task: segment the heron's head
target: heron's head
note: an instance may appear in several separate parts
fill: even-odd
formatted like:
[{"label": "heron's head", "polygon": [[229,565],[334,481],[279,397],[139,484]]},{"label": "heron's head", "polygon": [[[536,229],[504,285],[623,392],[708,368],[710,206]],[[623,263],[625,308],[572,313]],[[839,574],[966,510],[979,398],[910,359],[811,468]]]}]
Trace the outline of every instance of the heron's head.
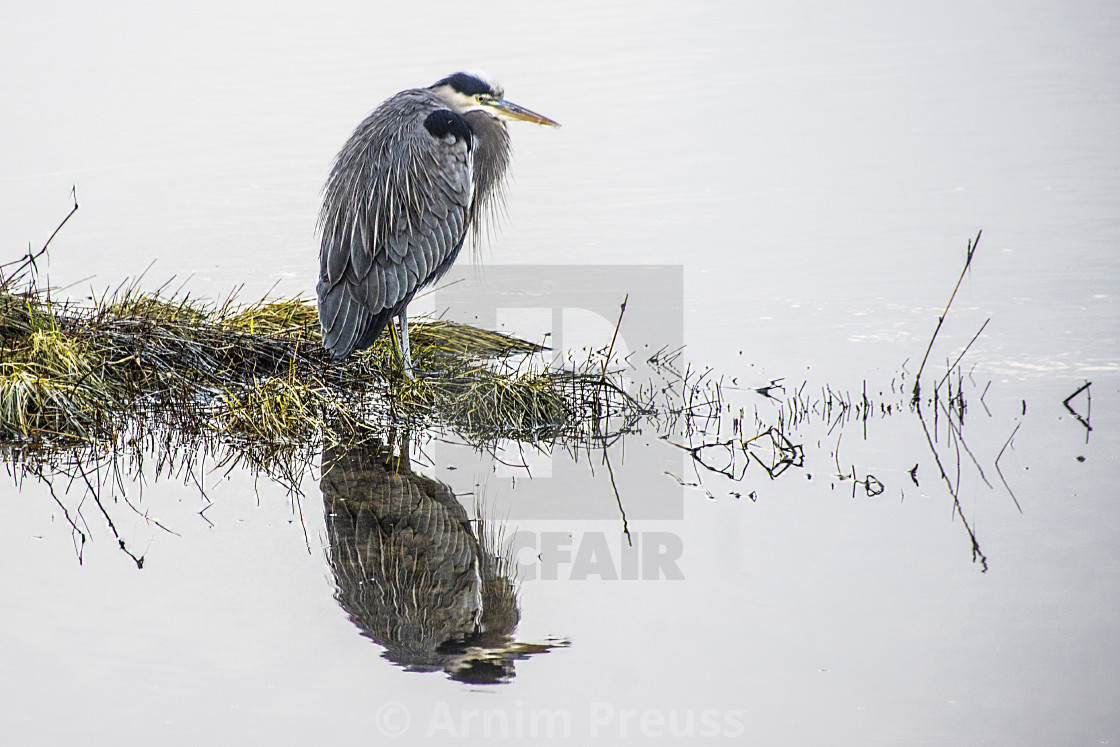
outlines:
[{"label": "heron's head", "polygon": [[502,86],[480,71],[454,73],[433,84],[430,89],[444,101],[450,110],[462,115],[472,111],[482,111],[499,120],[520,120],[548,126],[559,126],[559,123],[504,99],[504,92]]}]

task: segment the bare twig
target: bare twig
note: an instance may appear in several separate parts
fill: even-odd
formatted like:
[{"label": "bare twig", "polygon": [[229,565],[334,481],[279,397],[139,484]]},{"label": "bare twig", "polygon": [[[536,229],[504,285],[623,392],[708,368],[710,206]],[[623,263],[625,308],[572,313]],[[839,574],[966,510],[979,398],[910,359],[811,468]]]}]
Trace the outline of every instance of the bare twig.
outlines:
[{"label": "bare twig", "polygon": [[[1091,382],[1087,382],[1080,387],[1065,399],[1062,401],[1065,407],[1075,419],[1085,427],[1086,431],[1086,441],[1088,441],[1088,434],[1093,430],[1090,424],[1091,416]],[[1078,411],[1074,410],[1070,403],[1075,398],[1084,391],[1086,393],[1087,403],[1086,412],[1083,417]]]},{"label": "bare twig", "polygon": [[964,356],[982,333],[991,319],[988,317],[974,336],[948,368],[945,374],[939,382],[938,387],[945,382]]},{"label": "bare twig", "polygon": [[939,317],[937,325],[930,339],[924,356],[915,379],[912,397],[912,404],[917,404],[920,397],[920,380],[934,343],[967,271],[974,257],[982,231],[978,231],[975,239],[969,241],[966,256],[966,261],[956,284],[943,312]]},{"label": "bare twig", "polygon": [[22,261],[19,268],[15,272],[12,277],[16,278],[29,268],[33,271],[36,269],[36,261],[47,252],[49,245],[59,233],[63,227],[78,210],[78,204],[76,196],[76,186],[72,186],[71,195],[74,205],[54,230],[50,236],[39,251],[33,254],[29,253]]},{"label": "bare twig", "polygon": [[1014,493],[1003,475],[999,465],[1000,460],[1022,424],[1020,421],[1015,427],[997,456],[994,463],[996,471],[1020,513],[1022,513],[1022,509]]},{"label": "bare twig", "polygon": [[616,342],[623,317],[626,310],[628,299],[628,292],[621,303],[619,315],[616,324],[606,356],[603,361],[602,366],[602,374],[601,381],[606,384],[607,368],[611,359]]}]

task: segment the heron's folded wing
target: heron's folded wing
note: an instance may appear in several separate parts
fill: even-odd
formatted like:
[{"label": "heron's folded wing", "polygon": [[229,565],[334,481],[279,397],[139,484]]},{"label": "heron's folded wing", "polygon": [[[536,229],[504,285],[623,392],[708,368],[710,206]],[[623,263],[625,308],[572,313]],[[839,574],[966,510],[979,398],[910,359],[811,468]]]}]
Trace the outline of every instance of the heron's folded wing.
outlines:
[{"label": "heron's folded wing", "polygon": [[339,154],[326,185],[320,223],[321,240],[319,293],[325,345],[339,356],[347,355],[358,341],[369,337],[364,326],[387,311],[395,313],[421,288],[447,270],[458,251],[466,234],[472,196],[471,138],[455,132],[437,133],[424,126],[429,115],[445,108],[440,98],[423,89],[403,92],[385,102],[360,124]]}]

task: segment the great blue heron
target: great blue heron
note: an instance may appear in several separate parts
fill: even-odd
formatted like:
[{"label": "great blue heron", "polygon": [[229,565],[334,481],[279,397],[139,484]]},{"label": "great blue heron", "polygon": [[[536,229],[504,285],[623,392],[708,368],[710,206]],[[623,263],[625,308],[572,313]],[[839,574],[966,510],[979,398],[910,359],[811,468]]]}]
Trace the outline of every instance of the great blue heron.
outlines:
[{"label": "great blue heron", "polygon": [[405,90],[387,99],[360,124],[338,154],[326,184],[320,219],[320,273],[317,290],[324,346],[338,360],[371,345],[393,317],[399,318],[398,348],[406,374],[412,376],[407,327],[407,306],[418,290],[440,278],[454,262],[471,228],[477,229],[499,191],[510,157],[510,143],[504,120],[520,120],[556,127],[559,123],[503,99],[503,88],[483,74],[458,72],[426,88]]}]

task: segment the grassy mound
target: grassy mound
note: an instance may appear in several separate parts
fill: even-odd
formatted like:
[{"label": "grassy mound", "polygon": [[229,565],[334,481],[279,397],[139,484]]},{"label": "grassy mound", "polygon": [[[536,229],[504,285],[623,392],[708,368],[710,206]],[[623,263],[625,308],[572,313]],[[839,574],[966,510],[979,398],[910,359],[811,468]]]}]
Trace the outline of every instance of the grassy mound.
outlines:
[{"label": "grassy mound", "polygon": [[409,326],[417,379],[404,378],[390,334],[383,335],[372,348],[339,363],[322,349],[315,304],[301,298],[266,299],[244,306],[231,299],[218,303],[142,290],[132,283],[85,304],[56,300],[48,289],[37,287],[32,258],[0,267],[0,442],[58,446],[76,442],[114,443],[148,421],[169,424],[187,432],[203,433],[265,445],[346,439],[392,425],[447,428],[476,444],[508,438],[531,441],[586,437],[601,432],[600,412],[630,412],[636,421],[640,408],[595,360],[575,369],[551,370],[543,365],[540,346],[502,334],[442,320],[414,320]]}]

